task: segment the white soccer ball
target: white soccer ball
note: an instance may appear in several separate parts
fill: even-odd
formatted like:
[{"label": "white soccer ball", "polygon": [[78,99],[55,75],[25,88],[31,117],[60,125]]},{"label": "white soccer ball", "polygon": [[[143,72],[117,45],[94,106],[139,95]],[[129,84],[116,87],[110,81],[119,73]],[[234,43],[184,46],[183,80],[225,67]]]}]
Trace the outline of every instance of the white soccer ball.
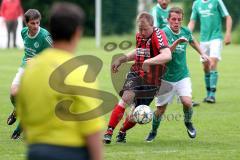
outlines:
[{"label": "white soccer ball", "polygon": [[140,105],[136,107],[133,112],[133,119],[136,123],[141,124],[146,124],[150,122],[151,122],[153,115],[153,114],[150,107],[146,105]]}]

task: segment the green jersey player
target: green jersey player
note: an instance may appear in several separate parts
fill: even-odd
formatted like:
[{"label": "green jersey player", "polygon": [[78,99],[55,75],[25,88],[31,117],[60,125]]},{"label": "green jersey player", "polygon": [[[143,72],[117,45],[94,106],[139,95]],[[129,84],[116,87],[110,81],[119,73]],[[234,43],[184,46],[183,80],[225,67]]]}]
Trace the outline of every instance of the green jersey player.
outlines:
[{"label": "green jersey player", "polygon": [[[159,92],[156,99],[157,110],[153,113],[152,129],[148,136],[147,135],[146,141],[151,142],[155,138],[157,134],[157,130],[160,124],[163,115],[165,111],[167,106],[173,99],[176,94],[180,99],[183,106],[184,116],[184,120],[187,131],[190,138],[196,138],[196,131],[191,121],[192,116],[193,112],[192,107],[191,82],[187,65],[186,60],[186,48],[188,43],[199,53],[206,63],[208,63],[208,56],[202,52],[199,45],[193,38],[191,33],[189,29],[185,27],[180,27],[183,19],[183,9],[176,7],[170,9],[168,21],[170,23],[163,30],[165,31],[172,53],[172,60],[166,64],[167,68],[163,78]],[[168,93],[165,92],[166,88],[170,88]],[[163,95],[160,93],[165,93]]]},{"label": "green jersey player", "polygon": [[[168,6],[171,1],[172,0],[158,0],[158,4],[152,8],[151,13],[154,19],[154,26],[159,28],[162,29],[168,24],[168,20],[166,19],[168,19],[169,11],[169,6]],[[199,106],[200,104],[198,102],[192,101],[192,105],[195,106]]]},{"label": "green jersey player", "polygon": [[215,95],[218,77],[217,66],[218,61],[221,60],[222,38],[223,40],[222,31],[222,17],[225,17],[226,21],[226,32],[224,40],[225,44],[227,45],[231,43],[231,37],[232,19],[227,10],[222,0],[196,0],[193,5],[192,10],[191,19],[188,25],[191,31],[194,29],[195,23],[198,17],[200,20],[200,46],[205,53],[208,54],[211,60],[211,66],[204,63],[203,67],[205,74],[205,83],[207,92],[207,96],[204,100],[204,102],[211,103],[215,103]]},{"label": "green jersey player", "polygon": [[171,0],[158,0],[158,4],[152,8],[150,12],[154,19],[154,26],[160,28],[160,29],[164,28],[167,24],[168,22],[167,20],[169,12],[168,4],[169,4]]},{"label": "green jersey player", "polygon": [[38,54],[43,50],[46,48],[47,48],[51,47],[52,43],[52,40],[50,35],[48,31],[43,28],[39,27],[38,28],[37,33],[33,36],[32,37],[29,33],[28,35],[29,29],[29,27],[24,27],[21,32],[22,38],[24,42],[24,58],[23,56],[21,67],[25,68],[23,67],[26,65],[27,61],[31,59],[33,57]]},{"label": "green jersey player", "polygon": [[[24,15],[24,17],[25,23],[27,27],[23,28],[21,32],[21,34],[24,44],[25,49],[24,50],[24,55],[21,66],[20,66],[16,75],[12,83],[11,88],[10,98],[13,105],[15,106],[15,98],[17,94],[20,81],[21,78],[24,71],[25,66],[31,59],[33,57],[40,53],[40,52],[46,48],[51,47],[52,43],[52,40],[50,35],[48,31],[40,27],[41,14],[40,14],[38,10],[34,9],[29,9]],[[14,110],[10,115],[8,118],[7,123],[8,125],[12,125],[16,120],[15,112],[15,108]],[[19,138],[20,134],[20,127],[19,125],[13,133],[11,139],[15,139]]]}]

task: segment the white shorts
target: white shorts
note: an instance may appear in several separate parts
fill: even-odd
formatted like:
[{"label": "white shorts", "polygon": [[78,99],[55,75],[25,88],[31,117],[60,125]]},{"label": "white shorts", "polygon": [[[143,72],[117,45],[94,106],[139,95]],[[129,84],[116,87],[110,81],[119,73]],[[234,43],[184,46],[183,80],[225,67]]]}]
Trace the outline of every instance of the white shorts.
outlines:
[{"label": "white shorts", "polygon": [[[216,39],[206,42],[200,42],[200,47],[204,53],[208,55],[209,57],[218,58],[216,59],[221,60],[221,56],[222,44],[222,40],[220,39]],[[200,60],[202,61],[201,57]]]},{"label": "white shorts", "polygon": [[19,69],[18,67],[18,71],[15,76],[13,80],[12,85],[19,85],[20,83],[21,78],[24,72],[24,68],[20,67]]},{"label": "white shorts", "polygon": [[[192,88],[191,79],[188,77],[185,78],[177,82],[170,82],[162,80],[162,81],[158,94],[156,96],[155,101],[155,105],[158,106],[163,106],[163,105],[171,103],[173,100],[175,95],[179,96],[183,96],[192,97]],[[162,94],[166,87],[165,86],[169,86],[170,84],[172,87],[172,88],[168,93]]]}]

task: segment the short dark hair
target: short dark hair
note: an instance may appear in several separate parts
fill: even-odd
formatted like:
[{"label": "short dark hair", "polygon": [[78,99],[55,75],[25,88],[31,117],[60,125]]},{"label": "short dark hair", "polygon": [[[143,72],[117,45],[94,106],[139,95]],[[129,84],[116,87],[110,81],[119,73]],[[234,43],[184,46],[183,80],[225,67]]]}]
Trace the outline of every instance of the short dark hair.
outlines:
[{"label": "short dark hair", "polygon": [[41,16],[40,12],[36,9],[30,9],[26,12],[25,12],[24,16],[24,20],[27,24],[30,20],[36,20],[37,19],[41,20]]},{"label": "short dark hair", "polygon": [[82,9],[78,6],[71,3],[65,2],[58,2],[60,3],[55,3],[52,8],[50,14],[50,24],[49,22],[50,34],[52,35],[53,41],[64,40],[65,40],[69,41],[72,37],[78,27],[81,28],[83,28],[85,15]]},{"label": "short dark hair", "polygon": [[137,24],[141,21],[143,20],[141,19],[145,19],[152,27],[154,22],[152,15],[151,16],[148,12],[142,11],[144,12],[139,13],[136,19],[137,23]]},{"label": "short dark hair", "polygon": [[168,18],[172,17],[171,16],[171,13],[183,14],[181,15],[184,16],[183,8],[182,10],[180,7],[172,7],[169,11],[169,17]]}]

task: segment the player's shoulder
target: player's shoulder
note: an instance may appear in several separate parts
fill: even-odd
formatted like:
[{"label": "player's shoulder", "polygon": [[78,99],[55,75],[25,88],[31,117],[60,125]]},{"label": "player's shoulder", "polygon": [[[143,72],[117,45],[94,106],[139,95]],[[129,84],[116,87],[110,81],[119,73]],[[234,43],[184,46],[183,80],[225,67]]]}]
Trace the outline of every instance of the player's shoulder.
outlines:
[{"label": "player's shoulder", "polygon": [[154,27],[154,32],[158,37],[158,35],[162,35],[164,31],[161,29],[157,27]]},{"label": "player's shoulder", "polygon": [[195,0],[193,3],[192,8],[196,7],[200,4],[202,0]]},{"label": "player's shoulder", "polygon": [[157,12],[158,9],[156,4],[155,6],[153,6],[149,12],[149,14],[153,15],[151,16],[155,15],[156,11]]},{"label": "player's shoulder", "polygon": [[152,12],[153,11],[157,9],[157,5],[156,5],[152,7],[150,11]]},{"label": "player's shoulder", "polygon": [[40,33],[39,31],[40,36],[45,37],[50,36],[50,33],[45,29],[41,27],[40,28]]},{"label": "player's shoulder", "polygon": [[169,26],[170,25],[166,25],[163,29],[162,27],[162,31],[167,35],[165,36],[170,36],[168,35],[172,33],[172,32]]},{"label": "player's shoulder", "polygon": [[151,9],[160,10],[161,10],[161,6],[160,8],[159,4],[157,4]]},{"label": "player's shoulder", "polygon": [[195,4],[203,3],[202,2],[202,0],[196,0],[192,3]]},{"label": "player's shoulder", "polygon": [[222,2],[222,0],[213,0],[213,1],[219,3],[217,2]]},{"label": "player's shoulder", "polygon": [[26,33],[27,35],[28,29],[28,27],[24,27],[23,29],[22,27],[21,34],[23,37]]},{"label": "player's shoulder", "polygon": [[188,27],[182,26],[181,29],[181,33],[185,35],[191,35],[192,33]]},{"label": "player's shoulder", "polygon": [[220,6],[224,5],[224,4],[223,0],[213,0],[213,3],[217,5],[221,5]]},{"label": "player's shoulder", "polygon": [[192,33],[191,32],[188,27],[182,26],[181,29],[182,31],[188,34]]},{"label": "player's shoulder", "polygon": [[154,27],[153,30],[152,38],[156,36],[157,37],[161,36],[161,32],[160,28],[156,27]]},{"label": "player's shoulder", "polygon": [[164,32],[168,32],[170,30],[168,25],[167,25],[163,28],[162,29]]}]

